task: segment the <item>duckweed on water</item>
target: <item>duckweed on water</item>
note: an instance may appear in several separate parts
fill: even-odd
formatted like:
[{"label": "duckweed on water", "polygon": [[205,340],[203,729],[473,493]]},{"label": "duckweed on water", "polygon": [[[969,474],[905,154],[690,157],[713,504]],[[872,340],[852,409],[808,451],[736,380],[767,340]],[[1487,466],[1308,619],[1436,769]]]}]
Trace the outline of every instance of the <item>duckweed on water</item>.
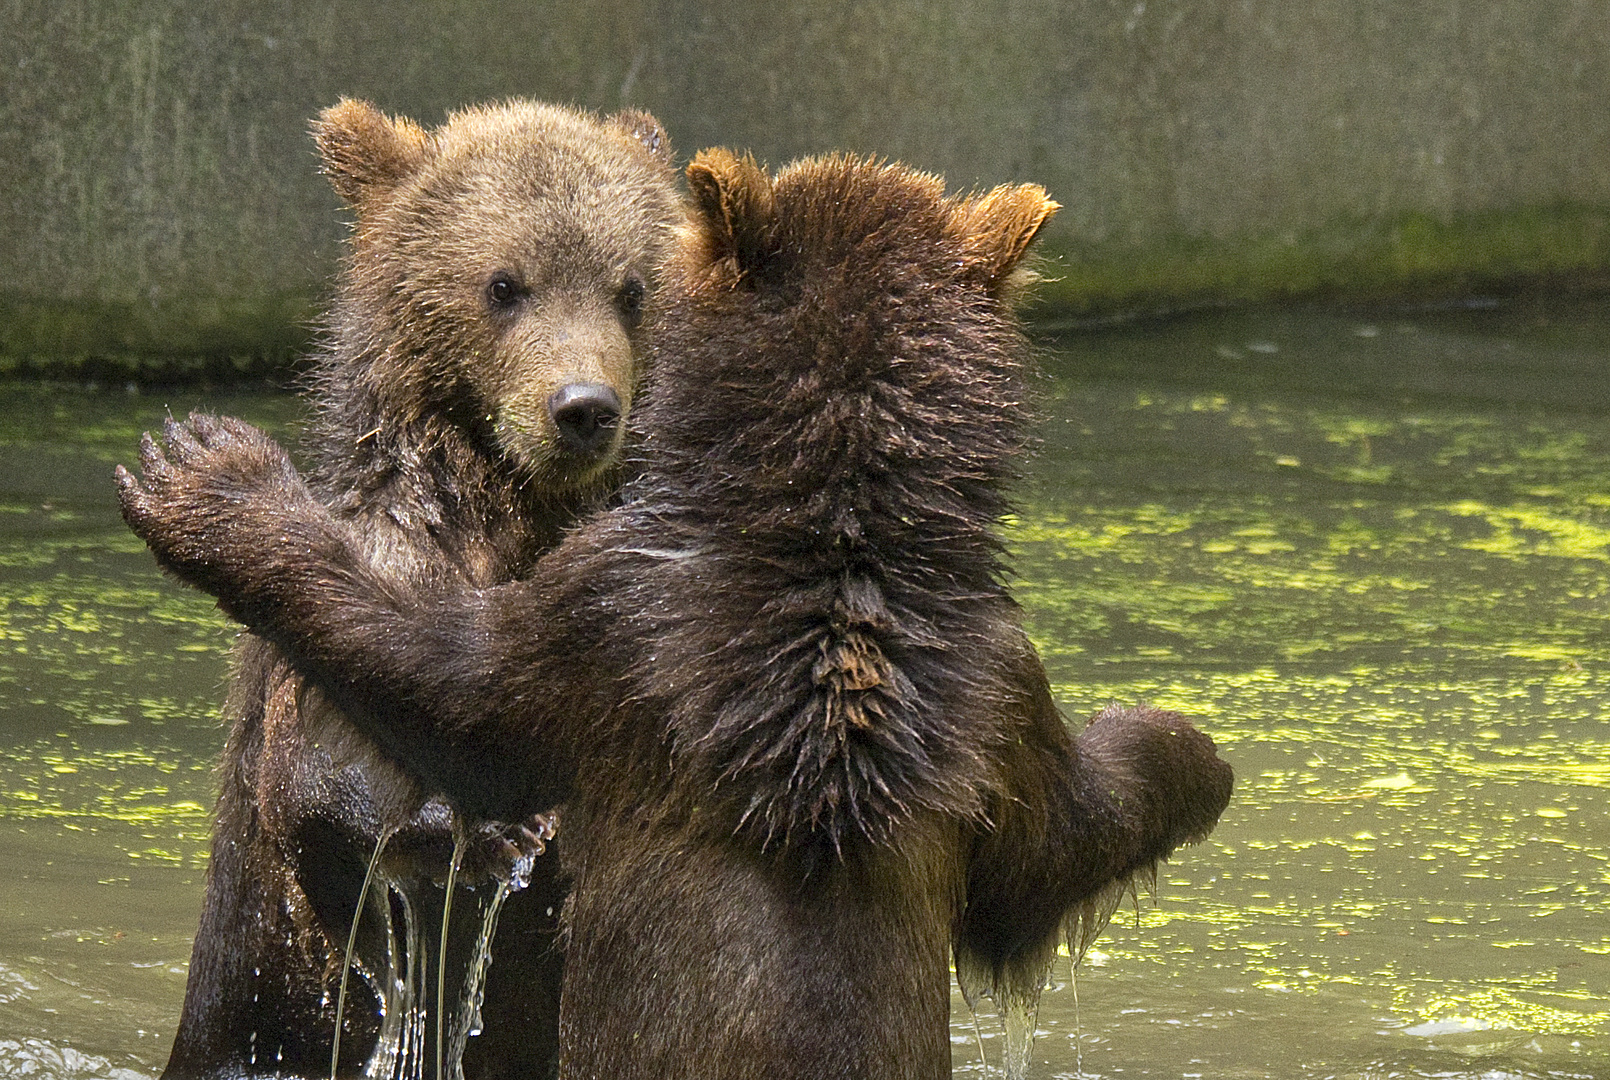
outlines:
[{"label": "duckweed on water", "polygon": [[[1079,969],[1077,1016],[1069,986],[1043,997],[1031,1075],[1275,1077],[1559,1077],[1610,1074],[1610,662],[1604,632],[1610,561],[1610,327],[1594,311],[1501,310],[1365,320],[1287,313],[1229,315],[1069,339],[1048,357],[1045,440],[1010,531],[1019,599],[1069,717],[1087,716],[1109,700],[1147,700],[1197,716],[1238,770],[1236,796],[1219,830],[1161,870],[1157,899],[1122,910]],[[22,884],[0,885],[0,979],[13,970],[38,990],[0,993],[0,1029],[26,1030],[120,1068],[155,1074],[171,1039],[199,902],[229,629],[207,600],[166,583],[117,520],[105,472],[164,411],[141,397],[0,389],[0,412],[19,416],[0,445],[0,707],[0,855],[26,868]],[[957,1075],[981,1075],[971,1019],[957,998],[953,1041]],[[280,425],[292,408],[283,399],[243,399],[219,407]],[[70,972],[102,1007],[62,1006],[47,975]],[[1003,1039],[986,1017],[982,1049],[997,1063]]]}]

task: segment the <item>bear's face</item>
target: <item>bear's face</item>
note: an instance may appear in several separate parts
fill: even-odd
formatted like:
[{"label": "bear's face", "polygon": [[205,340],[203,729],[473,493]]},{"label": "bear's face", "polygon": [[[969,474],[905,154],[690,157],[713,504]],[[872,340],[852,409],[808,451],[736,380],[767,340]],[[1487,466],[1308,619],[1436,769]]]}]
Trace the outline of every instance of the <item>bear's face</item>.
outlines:
[{"label": "bear's face", "polygon": [[367,304],[393,358],[387,366],[400,400],[461,417],[517,469],[546,491],[571,489],[596,482],[616,459],[640,371],[645,317],[654,292],[655,272],[683,216],[669,167],[669,148],[656,122],[639,112],[599,120],[567,109],[522,102],[460,111],[433,133],[384,117],[368,105],[344,102],[324,114],[316,129],[330,179],[358,210],[350,277],[355,302]]}]

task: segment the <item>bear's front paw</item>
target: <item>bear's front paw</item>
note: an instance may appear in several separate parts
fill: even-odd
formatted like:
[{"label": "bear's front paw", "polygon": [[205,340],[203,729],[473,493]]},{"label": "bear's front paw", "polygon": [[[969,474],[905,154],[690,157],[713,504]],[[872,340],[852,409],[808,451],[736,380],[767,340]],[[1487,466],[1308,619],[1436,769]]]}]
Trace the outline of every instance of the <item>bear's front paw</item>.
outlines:
[{"label": "bear's front paw", "polygon": [[236,558],[252,558],[251,517],[253,511],[270,514],[282,512],[301,484],[284,450],[255,427],[233,418],[192,414],[184,423],[168,420],[160,442],[147,433],[141,436],[139,479],[119,464],[114,472],[123,519],[150,547],[164,565],[197,584],[208,585],[209,571]]},{"label": "bear's front paw", "polygon": [[542,814],[536,814],[522,823],[511,826],[496,822],[484,822],[478,827],[466,859],[466,869],[482,877],[491,877],[507,883],[515,891],[525,888],[529,883],[536,859],[545,853],[548,842],[558,834],[558,810]]},{"label": "bear's front paw", "polygon": [[1233,782],[1232,768],[1219,756],[1213,740],[1180,714],[1142,704],[1131,707],[1109,706],[1093,717],[1079,743],[1118,771],[1120,795],[1131,806],[1142,807],[1148,855],[1164,857],[1183,844],[1201,841],[1212,829],[1229,803]]}]

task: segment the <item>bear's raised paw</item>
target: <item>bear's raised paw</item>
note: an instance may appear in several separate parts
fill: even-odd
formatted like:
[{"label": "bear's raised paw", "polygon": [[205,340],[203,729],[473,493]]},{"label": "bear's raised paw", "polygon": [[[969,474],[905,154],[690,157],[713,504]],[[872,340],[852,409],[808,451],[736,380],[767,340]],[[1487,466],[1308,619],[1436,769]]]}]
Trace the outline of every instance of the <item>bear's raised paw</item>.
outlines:
[{"label": "bear's raised paw", "polygon": [[241,579],[243,568],[275,548],[299,542],[282,527],[297,514],[292,510],[317,506],[283,449],[264,433],[241,420],[196,413],[182,422],[169,419],[159,440],[146,433],[141,436],[139,477],[119,464],[114,473],[123,519],[149,545],[163,567],[191,584],[218,593],[224,581]]}]

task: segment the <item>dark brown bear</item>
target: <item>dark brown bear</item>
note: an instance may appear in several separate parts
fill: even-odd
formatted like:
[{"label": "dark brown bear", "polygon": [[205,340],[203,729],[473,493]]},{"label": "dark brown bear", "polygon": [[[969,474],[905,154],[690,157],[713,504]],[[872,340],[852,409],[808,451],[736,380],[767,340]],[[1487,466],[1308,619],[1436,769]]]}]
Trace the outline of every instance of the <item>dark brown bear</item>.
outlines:
[{"label": "dark brown bear", "polygon": [[936,178],[843,156],[802,162],[771,178],[749,161],[707,151],[688,170],[699,213],[668,268],[650,383],[640,413],[647,463],[618,508],[590,518],[523,581],[493,589],[422,585],[373,562],[345,523],[326,512],[273,443],[241,422],[199,417],[142,446],[143,484],[119,471],[125,517],[171,571],[218,596],[225,610],[288,650],[336,700],[368,703],[361,726],[421,780],[471,814],[513,820],[562,801],[567,900],[560,1076],[581,1078],[939,1078],[951,1075],[947,961],[953,949],[970,990],[986,989],[1026,1010],[1037,996],[1059,935],[1115,884],[1210,830],[1227,802],[1232,779],[1209,739],[1173,713],[1111,709],[1070,737],[1005,585],[998,526],[1025,437],[1027,347],[1009,311],[1026,248],[1056,206],[1032,185],[949,199]]},{"label": "dark brown bear", "polygon": [[[325,172],[356,213],[356,227],[313,382],[314,416],[307,440],[311,491],[364,557],[422,588],[487,586],[516,576],[617,482],[624,419],[632,404],[645,346],[640,326],[656,270],[682,217],[665,134],[647,114],[627,112],[603,120],[568,109],[520,101],[458,112],[432,132],[357,101],[342,101],[313,125]],[[451,815],[403,772],[378,756],[270,643],[248,635],[239,646],[204,912],[195,942],[182,1018],[165,1076],[329,1075],[342,958],[368,860],[382,831],[395,830],[382,869],[391,884],[370,895],[357,976],[350,979],[341,1052],[343,1073],[359,1069],[377,1046],[378,988],[390,982],[385,918],[406,896],[425,935],[414,982],[434,1014],[435,929],[453,840]],[[472,1041],[466,1066],[471,1077],[553,1073],[560,959],[551,948],[563,891],[551,858],[538,861],[535,881],[505,908],[485,1006],[488,1036]],[[432,1057],[434,1022],[398,1052]],[[458,926],[473,932],[477,919],[461,905]],[[479,845],[499,858],[496,837]],[[393,999],[392,1023],[406,1022]]]}]

